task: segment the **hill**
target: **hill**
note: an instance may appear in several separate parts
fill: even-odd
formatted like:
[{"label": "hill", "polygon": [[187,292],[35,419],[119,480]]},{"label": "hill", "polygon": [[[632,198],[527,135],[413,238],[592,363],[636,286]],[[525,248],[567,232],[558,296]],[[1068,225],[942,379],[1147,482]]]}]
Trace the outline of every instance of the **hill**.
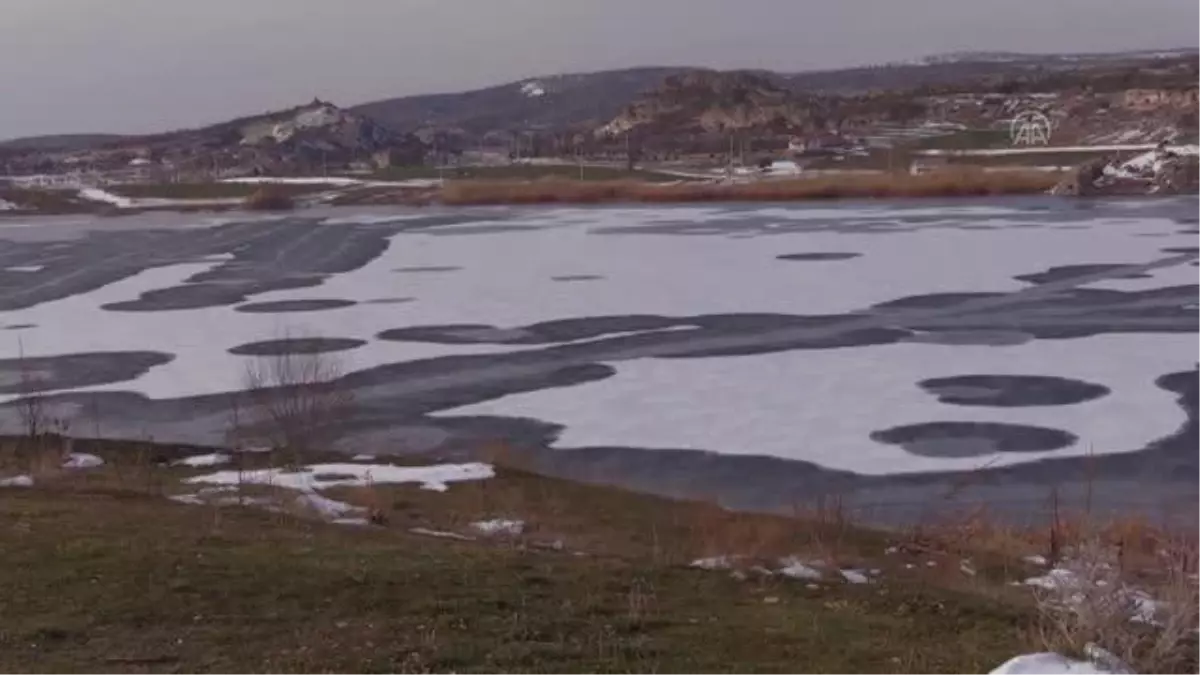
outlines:
[{"label": "hill", "polygon": [[0,151],[9,150],[16,151],[25,150],[48,151],[66,151],[86,149],[118,141],[124,137],[114,134],[60,134],[17,138],[0,141]]},{"label": "hill", "polygon": [[71,170],[101,172],[118,179],[124,174],[136,175],[145,180],[166,180],[174,177],[243,175],[247,173],[304,174],[359,165],[421,164],[427,147],[411,134],[393,131],[362,115],[339,108],[331,103],[316,100],[306,105],[236,119],[204,127],[140,136],[91,137],[92,143],[56,146],[49,140],[31,148],[28,142],[0,147],[9,169],[16,174]]},{"label": "hill", "polygon": [[618,113],[623,106],[642,93],[656,86],[666,77],[693,69],[673,67],[644,67],[582,74],[564,74],[528,79],[468,92],[413,96],[383,100],[354,106],[350,111],[372,118],[393,129],[408,130],[429,126],[456,128],[475,135],[518,128],[545,129],[561,129],[602,123]]}]

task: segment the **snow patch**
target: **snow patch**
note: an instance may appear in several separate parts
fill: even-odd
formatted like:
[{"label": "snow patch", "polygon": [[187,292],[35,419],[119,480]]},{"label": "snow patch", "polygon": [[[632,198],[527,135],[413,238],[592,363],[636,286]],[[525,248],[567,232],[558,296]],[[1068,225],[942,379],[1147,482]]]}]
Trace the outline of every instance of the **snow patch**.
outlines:
[{"label": "snow patch", "polygon": [[540,82],[535,81],[531,81],[522,84],[520,87],[521,94],[527,97],[535,98],[544,96],[546,94],[546,90]]},{"label": "snow patch", "polygon": [[365,486],[369,484],[394,484],[417,483],[424,489],[442,492],[448,489],[447,483],[493,478],[494,472],[492,465],[479,463],[449,464],[407,467],[377,464],[326,463],[307,466],[294,471],[273,468],[241,472],[223,471],[189,478],[184,482],[198,484],[236,485],[240,483],[268,485],[307,492],[340,486]]},{"label": "snow patch", "polygon": [[135,203],[133,199],[114,194],[98,188],[84,188],[79,191],[79,196],[84,199],[91,201],[109,204],[118,208],[132,208]]},{"label": "snow patch", "polygon": [[852,584],[866,584],[871,582],[867,575],[860,570],[850,569],[841,569],[840,573],[846,581]]},{"label": "snow patch", "polygon": [[1090,675],[1114,673],[1119,672],[1103,669],[1089,661],[1082,661],[1071,659],[1055,653],[1045,652],[1021,655],[1011,659],[992,671],[991,675]]},{"label": "snow patch", "polygon": [[497,519],[480,521],[471,523],[471,528],[486,536],[502,535],[517,536],[523,533],[525,526],[524,521],[519,520]]},{"label": "snow patch", "polygon": [[415,527],[408,530],[410,533],[425,536],[466,541],[474,541],[474,538],[453,532],[434,530],[422,527]]},{"label": "snow patch", "polygon": [[33,479],[27,475],[19,475],[13,477],[0,479],[0,487],[32,487],[34,483]]},{"label": "snow patch", "polygon": [[198,467],[213,466],[228,463],[231,459],[229,455],[217,452],[208,454],[190,456],[173,462],[173,465],[179,466]]},{"label": "snow patch", "polygon": [[[43,270],[45,266],[39,265],[31,265],[29,266],[13,266],[5,268],[5,271],[25,273],[35,273]],[[4,210],[1,207],[0,210]]]},{"label": "snow patch", "polygon": [[1030,564],[1040,566],[1044,566],[1048,564],[1047,560],[1044,556],[1035,554],[1033,555],[1029,555],[1022,558],[1023,561]]},{"label": "snow patch", "polygon": [[823,578],[821,571],[812,566],[811,562],[802,561],[794,557],[781,559],[780,564],[784,566],[777,570],[779,574],[795,579],[814,580],[819,580]]},{"label": "snow patch", "polygon": [[376,456],[371,454],[357,454],[351,457],[351,461],[359,462],[374,461],[376,458]]},{"label": "snow patch", "polygon": [[738,558],[737,556],[716,556],[697,559],[689,563],[689,567],[708,570],[721,570],[733,568],[734,563]]},{"label": "snow patch", "polygon": [[104,460],[97,456],[86,453],[70,453],[62,464],[62,468],[67,469],[82,469],[95,468],[104,465]]}]

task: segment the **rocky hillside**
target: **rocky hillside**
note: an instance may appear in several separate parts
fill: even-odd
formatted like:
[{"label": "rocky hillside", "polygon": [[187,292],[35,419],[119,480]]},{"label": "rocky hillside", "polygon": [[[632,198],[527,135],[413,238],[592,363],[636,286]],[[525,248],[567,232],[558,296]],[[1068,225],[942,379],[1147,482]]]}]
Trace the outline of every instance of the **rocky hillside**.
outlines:
[{"label": "rocky hillside", "polygon": [[595,131],[596,135],[618,136],[630,132],[642,135],[718,133],[731,130],[758,129],[782,133],[807,126],[812,116],[812,102],[780,86],[769,76],[747,72],[694,71],[667,77],[658,88],[627,106],[621,113]]},{"label": "rocky hillside", "polygon": [[19,145],[9,149],[5,158],[13,173],[26,173],[66,170],[141,173],[152,179],[175,175],[192,175],[201,172],[223,175],[246,173],[302,173],[376,164],[421,164],[428,148],[412,134],[393,131],[368,117],[339,108],[331,103],[315,100],[308,105],[241,118],[206,127],[145,136],[116,137],[90,146],[47,151]]}]

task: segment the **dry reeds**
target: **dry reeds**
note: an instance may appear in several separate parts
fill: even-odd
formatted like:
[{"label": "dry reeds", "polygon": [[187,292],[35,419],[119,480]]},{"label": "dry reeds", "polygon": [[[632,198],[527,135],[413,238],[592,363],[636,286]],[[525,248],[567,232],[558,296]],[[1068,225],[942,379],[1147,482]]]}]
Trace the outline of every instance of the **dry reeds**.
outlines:
[{"label": "dry reeds", "polygon": [[579,204],[621,202],[668,203],[728,201],[766,202],[852,198],[876,198],[989,196],[1044,193],[1057,183],[1057,174],[1041,171],[986,172],[975,169],[958,169],[912,175],[908,173],[859,174],[730,184],[692,182],[672,184],[659,184],[625,180],[603,181],[582,181],[558,179],[531,181],[449,181],[442,189],[441,200],[448,205],[544,204],[563,203]]}]

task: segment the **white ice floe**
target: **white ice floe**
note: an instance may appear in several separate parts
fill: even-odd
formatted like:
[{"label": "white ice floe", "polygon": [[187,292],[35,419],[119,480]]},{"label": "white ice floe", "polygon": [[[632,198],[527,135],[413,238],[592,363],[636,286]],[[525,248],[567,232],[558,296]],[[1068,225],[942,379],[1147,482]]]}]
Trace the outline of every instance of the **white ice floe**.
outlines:
[{"label": "white ice floe", "polygon": [[224,453],[216,452],[207,454],[190,456],[173,462],[173,465],[193,467],[199,467],[214,466],[228,463],[231,459],[230,455]]},{"label": "white ice floe", "polygon": [[12,477],[0,479],[0,487],[32,487],[34,483],[33,479],[27,475],[20,475]]},{"label": "white ice floe", "polygon": [[14,203],[7,201],[3,199],[0,199],[0,211],[15,211],[19,209],[18,205]]},{"label": "white ice floe", "polygon": [[372,454],[359,453],[351,457],[351,461],[358,462],[365,462],[374,461],[376,458],[376,456]]},{"label": "white ice floe", "polygon": [[822,572],[818,569],[809,561],[803,561],[794,557],[781,559],[780,563],[782,566],[777,573],[791,578],[809,580],[819,580],[823,578]]},{"label": "white ice floe", "polygon": [[12,266],[5,268],[5,271],[27,273],[36,273],[43,270],[45,266],[39,265],[30,265],[28,266]]},{"label": "white ice floe", "polygon": [[86,453],[69,453],[61,467],[65,469],[80,469],[95,468],[104,465],[104,460],[98,456]]},{"label": "white ice floe", "polygon": [[861,570],[849,569],[843,569],[839,571],[842,577],[848,582],[852,584],[866,584],[871,582],[868,576]]},{"label": "white ice floe", "polygon": [[494,519],[490,520],[479,521],[471,523],[471,528],[486,536],[501,535],[517,536],[523,533],[525,528],[525,521],[506,519]]},{"label": "white ice floe", "polygon": [[364,486],[372,484],[393,484],[418,483],[424,490],[445,491],[449,483],[455,482],[481,480],[494,477],[492,465],[480,463],[448,464],[424,466],[401,466],[377,464],[327,463],[306,466],[296,470],[271,468],[240,472],[224,471],[188,478],[183,482],[198,484],[221,484],[225,485],[252,484],[266,485],[308,492],[340,486]]}]

